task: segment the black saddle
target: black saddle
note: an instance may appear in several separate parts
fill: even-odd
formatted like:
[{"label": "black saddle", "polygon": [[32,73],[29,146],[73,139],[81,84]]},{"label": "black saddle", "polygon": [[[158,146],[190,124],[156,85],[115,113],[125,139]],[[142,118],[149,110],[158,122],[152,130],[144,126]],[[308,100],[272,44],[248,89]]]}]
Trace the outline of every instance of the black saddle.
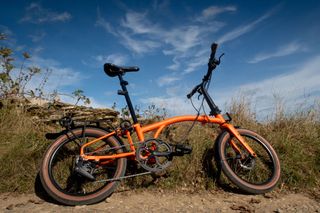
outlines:
[{"label": "black saddle", "polygon": [[125,74],[127,72],[135,72],[139,71],[139,67],[133,66],[132,67],[126,66],[118,66],[114,64],[109,63],[105,63],[107,64],[104,64],[104,70],[107,75],[111,77],[115,77],[116,76]]}]

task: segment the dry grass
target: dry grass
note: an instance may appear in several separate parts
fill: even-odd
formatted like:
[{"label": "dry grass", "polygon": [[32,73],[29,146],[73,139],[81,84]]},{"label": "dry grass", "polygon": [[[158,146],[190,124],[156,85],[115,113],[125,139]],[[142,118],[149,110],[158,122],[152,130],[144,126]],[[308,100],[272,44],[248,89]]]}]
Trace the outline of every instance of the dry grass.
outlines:
[{"label": "dry grass", "polygon": [[21,192],[32,191],[36,175],[37,175],[37,169],[42,155],[48,144],[44,137],[45,129],[40,125],[42,124],[35,123],[22,111],[18,109],[0,109],[0,133],[1,137],[0,144],[1,155],[0,160],[0,178],[1,182],[0,187],[0,192],[13,191]]},{"label": "dry grass", "polygon": [[[277,116],[267,121],[260,123],[256,121],[254,113],[248,110],[248,103],[243,99],[230,103],[229,110],[233,116],[233,124],[256,131],[268,140],[273,145],[281,160],[282,172],[281,188],[286,188],[292,190],[319,190],[320,184],[320,104],[316,104],[311,110],[298,110],[294,113],[287,114],[277,111]],[[38,123],[34,123],[25,113],[14,109],[0,109],[0,133],[1,137],[0,144],[0,178],[1,182],[0,187],[0,192],[11,191],[25,192],[32,191],[40,159],[48,143],[44,137],[44,135],[48,130]],[[215,139],[219,132],[219,128],[215,126],[196,124],[186,141],[182,141],[190,144],[193,148],[192,154],[182,157],[178,157],[174,159],[173,164],[168,170],[167,177],[158,179],[154,184],[151,177],[139,177],[126,182],[128,187],[138,188],[142,186],[178,189],[213,189],[216,187],[215,180],[217,173],[213,160],[212,151]],[[162,139],[169,143],[176,143],[181,141],[192,123],[181,123],[171,127],[162,135]]]}]

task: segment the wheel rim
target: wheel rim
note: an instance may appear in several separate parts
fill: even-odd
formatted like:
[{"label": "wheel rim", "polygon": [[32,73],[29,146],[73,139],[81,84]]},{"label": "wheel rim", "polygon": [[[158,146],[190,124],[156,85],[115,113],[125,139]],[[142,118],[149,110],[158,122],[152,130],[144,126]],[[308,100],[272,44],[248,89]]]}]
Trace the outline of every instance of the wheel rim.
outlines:
[{"label": "wheel rim", "polygon": [[[117,172],[119,168],[118,160],[115,160],[104,165],[97,165],[97,168],[95,168],[93,174],[97,181],[91,181],[85,178],[80,176],[73,171],[74,167],[74,161],[76,157],[80,152],[80,148],[81,140],[69,137],[56,148],[51,156],[48,166],[48,170],[50,179],[57,189],[65,194],[76,196],[86,196],[97,192],[104,188],[109,184],[112,184],[112,182],[106,182],[100,181],[106,179],[113,178]],[[105,154],[103,155],[112,154],[116,153],[115,149],[107,151],[110,147],[114,147],[110,141],[101,140],[94,144],[94,146],[90,146],[88,152],[96,151],[98,148],[100,151],[90,154],[94,155]],[[87,135],[84,141],[89,141],[97,138],[92,135]],[[103,147],[103,149],[99,149],[99,148]]]},{"label": "wheel rim", "polygon": [[[231,169],[239,178],[248,183],[256,185],[262,185],[266,184],[270,182],[274,176],[276,171],[275,164],[275,159],[273,158],[271,150],[263,143],[257,138],[253,136],[244,134],[240,136],[242,136],[248,144],[255,152],[258,156],[254,158],[249,154],[235,137],[231,137],[227,142],[225,146],[225,159],[228,165]],[[231,139],[240,149],[242,154],[241,156],[234,150],[230,144]]]}]

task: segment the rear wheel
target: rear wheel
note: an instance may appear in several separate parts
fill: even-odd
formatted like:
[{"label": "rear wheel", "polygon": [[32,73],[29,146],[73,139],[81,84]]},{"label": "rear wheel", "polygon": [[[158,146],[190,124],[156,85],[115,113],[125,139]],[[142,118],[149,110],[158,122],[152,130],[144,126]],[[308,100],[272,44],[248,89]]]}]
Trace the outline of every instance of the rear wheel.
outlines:
[{"label": "rear wheel", "polygon": [[[229,180],[245,192],[253,194],[258,194],[265,193],[272,190],[277,184],[280,178],[280,163],[276,153],[272,147],[263,137],[252,131],[244,129],[237,129],[240,134],[257,155],[257,157],[252,157],[244,148],[239,141],[228,132],[224,132],[220,137],[218,141],[217,148],[220,165],[222,170]],[[241,154],[239,154],[231,144],[231,140],[240,150]]]},{"label": "rear wheel", "polygon": [[[59,137],[47,150],[44,156],[40,170],[40,177],[43,185],[48,194],[56,200],[67,205],[84,205],[96,203],[108,197],[116,188],[120,181],[104,181],[113,178],[119,178],[125,174],[127,160],[124,158],[113,159],[113,160],[99,162],[83,161],[82,167],[95,178],[95,181],[76,172],[75,168],[78,164],[81,145],[107,134],[107,132],[97,128],[88,127],[84,130],[81,128],[73,130],[73,134],[69,133]],[[121,144],[112,136],[98,141],[87,147],[85,151],[92,155],[111,155],[117,153],[122,153],[122,149],[117,147]]]}]

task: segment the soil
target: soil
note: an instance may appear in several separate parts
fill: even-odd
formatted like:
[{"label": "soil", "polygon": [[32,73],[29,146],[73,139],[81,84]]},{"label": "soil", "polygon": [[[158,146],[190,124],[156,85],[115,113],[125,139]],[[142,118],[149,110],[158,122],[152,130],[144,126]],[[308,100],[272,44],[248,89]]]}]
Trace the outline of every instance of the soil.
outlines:
[{"label": "soil", "polygon": [[56,204],[51,201],[46,201],[38,197],[34,194],[0,194],[0,212],[91,212],[128,212],[132,213],[139,212],[209,212],[271,212],[277,213],[288,212],[320,212],[320,203],[316,198],[304,193],[296,193],[280,192],[261,195],[246,195],[227,192],[220,190],[211,192],[207,191],[193,192],[153,190],[139,190],[137,191],[128,191],[116,192],[104,201],[97,204],[84,206],[77,206],[73,207]]}]

